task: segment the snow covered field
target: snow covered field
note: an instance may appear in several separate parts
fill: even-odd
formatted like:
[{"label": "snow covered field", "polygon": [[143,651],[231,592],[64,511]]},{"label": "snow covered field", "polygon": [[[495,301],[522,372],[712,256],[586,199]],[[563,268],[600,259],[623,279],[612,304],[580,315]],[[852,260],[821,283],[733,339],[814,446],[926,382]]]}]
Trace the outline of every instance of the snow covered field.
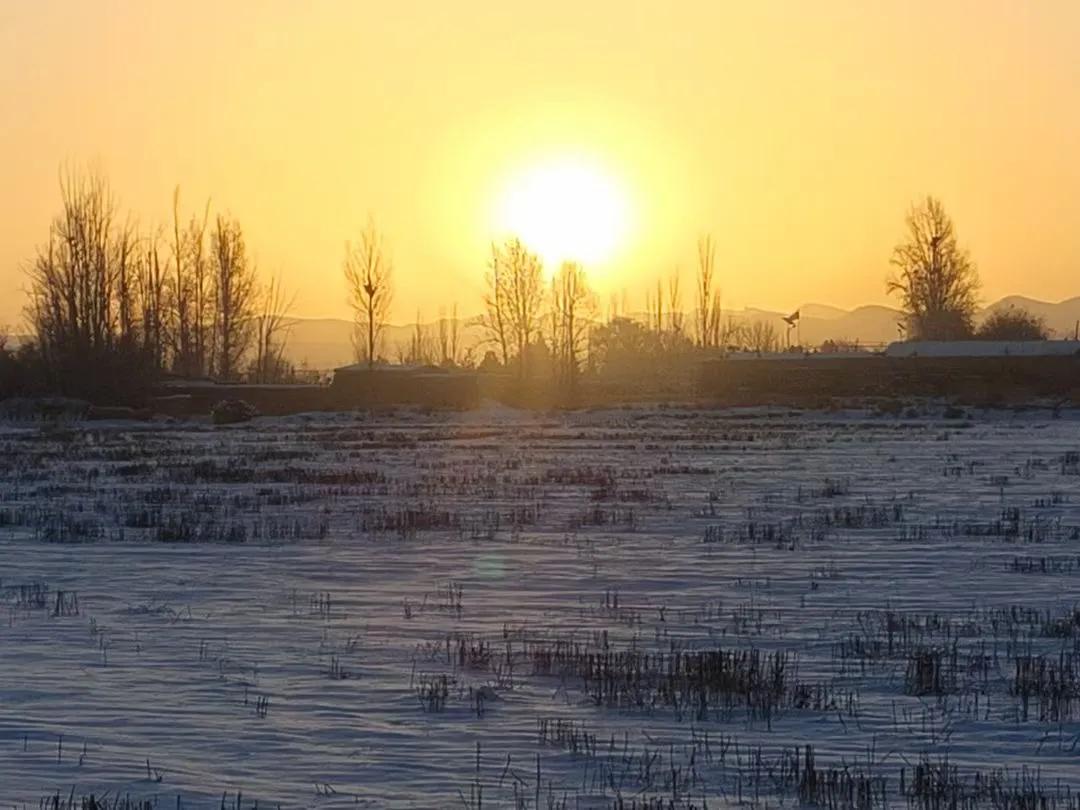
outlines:
[{"label": "snow covered field", "polygon": [[91,424],[52,428],[0,425],[0,806],[37,806],[45,795],[132,795],[168,807],[273,807],[709,807],[806,803],[835,808],[979,808],[1061,810],[1080,807],[1080,422],[1039,413],[946,419],[940,410],[914,417],[639,409],[548,416],[493,410],[457,415],[309,416],[259,420],[244,426]]}]

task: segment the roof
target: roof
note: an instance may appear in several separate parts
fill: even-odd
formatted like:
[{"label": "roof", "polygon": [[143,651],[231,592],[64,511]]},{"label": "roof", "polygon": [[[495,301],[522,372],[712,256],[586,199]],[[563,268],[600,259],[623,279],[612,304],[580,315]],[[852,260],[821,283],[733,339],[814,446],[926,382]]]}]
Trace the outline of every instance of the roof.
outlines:
[{"label": "roof", "polygon": [[1080,341],[1071,340],[1021,341],[987,341],[970,340],[966,341],[917,341],[893,342],[885,349],[886,357],[969,357],[1022,356],[1066,356],[1080,354]]},{"label": "roof", "polygon": [[342,374],[370,374],[404,376],[429,376],[433,375],[450,376],[461,376],[475,373],[470,369],[464,369],[448,368],[424,364],[401,365],[383,364],[377,364],[371,368],[367,363],[356,363],[334,369],[335,375]]},{"label": "roof", "polygon": [[438,369],[433,366],[418,364],[407,364],[395,365],[387,363],[377,363],[370,367],[366,362],[359,362],[334,369],[335,372],[364,372],[405,373],[420,373]]},{"label": "roof", "polygon": [[831,360],[856,358],[861,359],[877,356],[876,352],[868,350],[837,352],[828,352],[795,350],[793,351],[771,352],[761,352],[741,351],[728,353],[724,359],[736,361],[751,360],[800,361]]}]

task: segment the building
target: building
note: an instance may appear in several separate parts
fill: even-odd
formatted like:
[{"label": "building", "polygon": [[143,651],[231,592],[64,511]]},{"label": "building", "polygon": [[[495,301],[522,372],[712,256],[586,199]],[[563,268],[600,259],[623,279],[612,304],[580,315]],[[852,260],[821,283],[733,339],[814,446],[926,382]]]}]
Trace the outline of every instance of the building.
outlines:
[{"label": "building", "polygon": [[698,394],[705,400],[719,404],[784,404],[820,407],[839,401],[885,398],[936,397],[972,404],[1022,403],[1037,400],[1080,401],[1080,341],[996,342],[992,341],[914,342],[891,343],[883,352],[842,354],[782,353],[767,355],[736,355],[703,363],[700,370]]},{"label": "building", "polygon": [[342,408],[411,405],[437,408],[464,409],[476,407],[480,401],[480,389],[477,375],[473,372],[429,366],[407,366],[377,365],[371,368],[366,364],[359,363],[335,369],[330,387],[331,397],[335,407]]}]

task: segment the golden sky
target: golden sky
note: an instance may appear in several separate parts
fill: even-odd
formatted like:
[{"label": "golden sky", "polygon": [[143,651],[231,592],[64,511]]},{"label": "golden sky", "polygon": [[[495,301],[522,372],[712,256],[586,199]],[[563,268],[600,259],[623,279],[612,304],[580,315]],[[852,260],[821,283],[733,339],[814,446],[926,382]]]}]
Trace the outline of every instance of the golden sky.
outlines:
[{"label": "golden sky", "polygon": [[930,191],[943,199],[981,270],[986,300],[1014,292],[1054,300],[1080,294],[1080,7],[1078,0],[934,2],[927,0],[788,0],[780,2],[577,0],[498,0],[210,1],[0,0],[0,323],[14,323],[21,308],[21,266],[43,239],[58,202],[57,173],[62,162],[103,167],[122,203],[147,223],[167,221],[174,184],[192,211],[207,200],[240,218],[262,271],[280,274],[297,293],[295,314],[347,317],[341,269],[344,242],[373,214],[393,247],[397,285],[394,320],[436,316],[440,302],[476,311],[490,239],[497,234],[508,186],[554,165],[582,165],[616,189],[624,213],[617,243],[588,269],[604,294],[625,289],[632,307],[642,307],[646,283],[680,265],[689,298],[696,237],[713,233],[725,306],[788,309],[810,300],[848,307],[885,300],[883,280],[908,202]]}]

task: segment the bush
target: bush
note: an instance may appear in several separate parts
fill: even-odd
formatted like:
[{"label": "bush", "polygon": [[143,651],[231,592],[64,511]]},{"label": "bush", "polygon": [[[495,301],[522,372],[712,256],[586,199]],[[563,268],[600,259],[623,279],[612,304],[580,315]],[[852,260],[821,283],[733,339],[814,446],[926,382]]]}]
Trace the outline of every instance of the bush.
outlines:
[{"label": "bush", "polygon": [[819,348],[819,352],[823,354],[867,353],[869,350],[859,344],[858,338],[854,340],[843,338],[837,339],[826,339]]},{"label": "bush", "polygon": [[214,405],[210,411],[214,425],[226,425],[247,422],[259,415],[258,411],[255,407],[243,400],[222,400]]},{"label": "bush", "polygon": [[906,325],[909,339],[921,341],[951,341],[970,340],[974,335],[971,320],[967,312],[960,310],[946,310],[938,312],[928,313],[917,316],[909,316]]},{"label": "bush", "polygon": [[1005,341],[1037,341],[1049,339],[1049,331],[1043,319],[1024,309],[1010,307],[1006,309],[1000,309],[991,313],[977,330],[976,338],[982,340]]},{"label": "bush", "polygon": [[656,332],[629,318],[619,317],[593,330],[591,334],[591,352],[590,361],[602,376],[613,377],[632,377],[640,379],[641,375],[650,375],[688,369],[694,354],[693,344],[682,334]]},{"label": "bush", "polygon": [[147,403],[158,375],[155,367],[147,352],[136,346],[116,346],[76,352],[60,345],[46,354],[37,343],[25,343],[14,352],[0,343],[0,399],[15,396],[31,397],[58,396],[86,400],[98,405],[142,406]]},{"label": "bush", "polygon": [[0,399],[17,396],[28,396],[41,393],[44,389],[41,370],[36,353],[31,345],[25,345],[17,350],[11,350],[0,337]]}]

